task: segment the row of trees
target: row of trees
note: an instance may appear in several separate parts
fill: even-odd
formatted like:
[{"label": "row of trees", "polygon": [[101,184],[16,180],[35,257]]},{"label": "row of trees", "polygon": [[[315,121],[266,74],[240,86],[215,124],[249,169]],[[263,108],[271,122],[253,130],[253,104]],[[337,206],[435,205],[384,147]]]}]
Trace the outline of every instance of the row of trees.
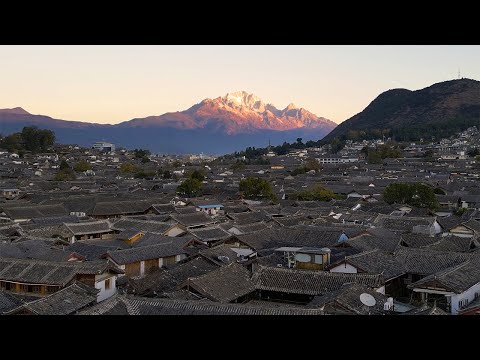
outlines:
[{"label": "row of trees", "polygon": [[15,152],[21,155],[26,151],[29,151],[34,153],[45,152],[49,151],[55,141],[55,133],[50,130],[39,129],[35,126],[29,126],[23,128],[22,132],[15,133],[2,138],[0,141],[0,147],[10,152]]}]

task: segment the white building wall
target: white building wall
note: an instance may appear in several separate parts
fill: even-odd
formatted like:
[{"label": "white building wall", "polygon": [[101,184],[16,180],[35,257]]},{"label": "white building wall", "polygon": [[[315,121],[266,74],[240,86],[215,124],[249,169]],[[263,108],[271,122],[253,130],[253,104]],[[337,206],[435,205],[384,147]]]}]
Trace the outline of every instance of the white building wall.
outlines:
[{"label": "white building wall", "polygon": [[343,264],[341,264],[334,267],[330,269],[330,272],[347,273],[358,273],[357,268],[347,263]]},{"label": "white building wall", "polygon": [[[96,281],[98,280],[96,279],[101,277],[101,275],[96,275],[95,278],[95,287],[96,289],[100,289],[100,293],[97,296],[97,302],[99,302],[109,298],[115,294],[116,292],[116,276],[113,276],[109,278],[100,280],[101,281]],[[111,283],[110,284],[110,289],[106,290],[105,287],[105,280],[108,280],[106,279],[110,279]]]},{"label": "white building wall", "polygon": [[460,309],[459,302],[464,299],[468,299],[468,303],[472,302],[475,298],[475,292],[480,293],[480,282],[479,282],[464,292],[460,294],[456,294],[451,296],[451,314],[452,314],[456,315]]}]

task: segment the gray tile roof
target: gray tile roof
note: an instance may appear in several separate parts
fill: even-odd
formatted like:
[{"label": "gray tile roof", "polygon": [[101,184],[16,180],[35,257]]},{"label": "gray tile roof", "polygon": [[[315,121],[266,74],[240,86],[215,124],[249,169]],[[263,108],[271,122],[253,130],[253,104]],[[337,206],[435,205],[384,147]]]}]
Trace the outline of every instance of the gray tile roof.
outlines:
[{"label": "gray tile roof", "polygon": [[476,261],[466,261],[460,264],[437,272],[425,277],[417,282],[408,285],[409,288],[433,288],[431,287],[439,288],[459,294],[464,292],[476,284],[480,282],[480,268],[478,260]]},{"label": "gray tile roof", "polygon": [[90,244],[86,243],[82,241],[78,241],[66,247],[66,250],[77,253],[85,257],[87,261],[97,260],[101,259],[103,255],[105,255],[108,251],[117,250],[117,248],[112,246],[105,246]]},{"label": "gray tile roof", "polygon": [[189,232],[191,234],[200,240],[204,242],[216,241],[225,239],[230,238],[231,234],[217,226],[213,226],[215,227],[206,227],[198,229],[190,229]]},{"label": "gray tile roof", "polygon": [[147,220],[123,217],[116,221],[112,225],[112,229],[122,231],[127,230],[131,230],[162,234],[172,227],[172,224],[160,221],[151,220]]},{"label": "gray tile roof", "polygon": [[68,215],[66,209],[61,205],[35,205],[31,205],[26,207],[20,207],[4,208],[4,211],[9,218],[14,219],[29,219]]},{"label": "gray tile roof", "polygon": [[252,279],[255,283],[256,289],[295,294],[312,295],[320,295],[337,290],[344,284],[354,282],[373,288],[380,288],[384,283],[383,276],[376,274],[355,274],[333,273],[322,271],[301,270],[261,266],[254,274]]},{"label": "gray tile roof", "polygon": [[408,248],[400,246],[395,253],[395,257],[404,265],[407,272],[426,276],[449,268],[463,263],[474,256],[473,254],[447,252],[443,251],[429,250],[424,248],[418,249]]},{"label": "gray tile roof", "polygon": [[108,220],[102,220],[98,221],[92,221],[76,223],[65,223],[64,226],[74,235],[83,235],[90,234],[107,233],[112,232],[111,225]]},{"label": "gray tile roof", "polygon": [[23,304],[23,303],[19,298],[14,295],[9,293],[2,290],[0,290],[0,314],[3,314],[17,308]]},{"label": "gray tile roof", "polygon": [[177,222],[187,227],[191,227],[195,226],[212,224],[216,221],[203,212],[195,212],[197,213],[187,214],[171,214],[171,218]]},{"label": "gray tile roof", "polygon": [[186,315],[323,315],[322,311],[318,309],[310,309],[297,307],[268,305],[266,304],[262,306],[256,305],[223,303],[213,302],[204,300],[200,301],[160,299],[143,298],[127,295],[117,295],[109,299],[86,310],[80,312],[81,315]]},{"label": "gray tile roof", "polygon": [[171,291],[191,277],[197,277],[217,269],[219,266],[203,257],[197,257],[184,263],[180,263],[169,265],[167,269],[156,269],[141,279],[132,280],[132,286],[136,294],[143,295],[147,295],[155,293],[160,294]]},{"label": "gray tile roof", "polygon": [[[364,272],[374,274],[382,273],[384,277],[385,281],[398,277],[406,273],[403,264],[398,261],[393,255],[384,252],[378,249],[370,250],[360,253],[348,256],[344,260],[348,263],[354,266]],[[328,267],[332,267],[336,264],[332,264]],[[342,263],[341,259],[338,263]]]},{"label": "gray tile roof", "polygon": [[183,244],[176,241],[172,241],[167,243],[166,242],[154,245],[144,246],[127,249],[112,251],[108,251],[108,255],[116,264],[122,265],[146,260],[155,259],[173,256],[175,255],[186,254],[186,252],[183,248]]},{"label": "gray tile roof", "polygon": [[91,287],[79,282],[76,282],[50,295],[25,304],[21,307],[37,315],[66,315],[73,314],[87,306],[95,304],[97,299],[97,294],[100,290]]},{"label": "gray tile roof", "polygon": [[267,216],[265,212],[261,211],[253,211],[255,212],[235,213],[231,213],[226,216],[232,219],[235,224],[245,225],[246,224],[250,224],[267,220]]},{"label": "gray tile roof", "polygon": [[381,215],[376,219],[375,224],[376,226],[385,228],[393,231],[406,232],[413,232],[413,227],[418,225],[425,226],[432,226],[436,218],[430,217],[412,217],[400,216],[402,217],[395,216],[391,216]]},{"label": "gray tile roof", "polygon": [[78,274],[101,274],[108,270],[112,270],[116,272],[121,272],[120,270],[113,267],[105,261],[100,261],[80,263],[72,262],[56,262],[36,260],[12,259],[2,258],[0,261],[0,279],[7,281],[32,284],[44,284],[64,286],[74,278]]},{"label": "gray tile roof", "polygon": [[236,263],[233,263],[219,268],[204,275],[197,277],[188,279],[184,286],[185,287],[194,289],[203,296],[211,300],[221,302],[231,302],[255,290],[254,284],[250,278],[250,272],[244,267]]},{"label": "gray tile roof", "polygon": [[[379,315],[384,314],[384,303],[388,300],[386,296],[363,285],[356,283],[350,283],[342,286],[337,290],[321,296],[315,296],[313,300],[306,306],[310,308],[320,308],[325,307],[325,313],[329,314],[348,313],[358,315]],[[374,306],[370,307],[365,306],[360,300],[360,294],[366,293],[372,296],[376,301]]]}]

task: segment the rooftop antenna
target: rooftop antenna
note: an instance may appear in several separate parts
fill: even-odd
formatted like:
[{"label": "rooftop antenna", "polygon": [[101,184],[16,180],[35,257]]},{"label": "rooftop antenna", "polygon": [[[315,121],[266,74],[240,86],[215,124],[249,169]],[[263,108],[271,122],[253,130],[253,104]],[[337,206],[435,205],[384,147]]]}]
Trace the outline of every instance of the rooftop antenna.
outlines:
[{"label": "rooftop antenna", "polygon": [[462,78],[460,76],[460,68],[458,68],[458,79]]}]

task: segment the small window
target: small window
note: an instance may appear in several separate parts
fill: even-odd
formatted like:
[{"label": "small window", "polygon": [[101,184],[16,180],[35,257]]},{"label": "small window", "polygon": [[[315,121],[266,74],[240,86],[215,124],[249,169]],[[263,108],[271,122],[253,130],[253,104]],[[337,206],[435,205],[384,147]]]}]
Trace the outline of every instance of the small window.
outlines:
[{"label": "small window", "polygon": [[106,279],[105,282],[105,290],[107,290],[111,289],[111,279],[109,278],[110,279]]},{"label": "small window", "polygon": [[480,292],[475,292],[474,298],[476,299],[480,296]]}]

